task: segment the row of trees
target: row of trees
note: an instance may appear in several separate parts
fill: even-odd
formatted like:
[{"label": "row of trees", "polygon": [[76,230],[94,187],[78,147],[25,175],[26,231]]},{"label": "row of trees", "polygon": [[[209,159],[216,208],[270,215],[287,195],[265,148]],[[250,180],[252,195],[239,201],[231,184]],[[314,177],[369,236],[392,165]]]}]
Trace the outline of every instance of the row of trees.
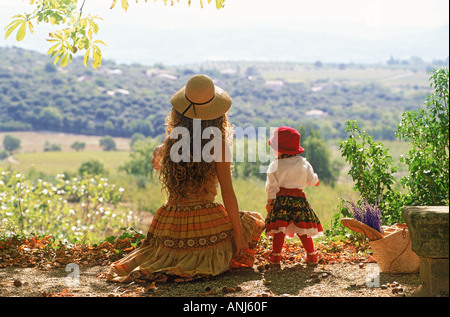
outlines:
[{"label": "row of trees", "polygon": [[[131,137],[135,132],[154,137],[164,134],[164,120],[170,109],[169,97],[183,85],[193,72],[189,69],[165,69],[161,66],[151,70],[141,65],[118,65],[106,61],[101,69],[94,72],[81,65],[81,60],[76,60],[62,70],[55,68],[44,55],[15,48],[0,48],[0,107],[2,114],[0,118],[0,131],[47,130],[90,135],[109,135],[117,137]],[[423,100],[426,92],[405,93],[396,92],[375,83],[355,85],[343,82],[339,83],[324,81],[317,83],[323,89],[314,92],[311,84],[283,82],[281,86],[271,86],[253,69],[254,76],[244,76],[245,71],[235,74],[223,74],[216,70],[201,70],[212,77],[233,96],[233,106],[230,113],[230,120],[238,127],[273,127],[283,125],[310,125],[326,139],[345,137],[345,119],[357,120],[367,129],[374,130],[377,139],[395,139],[394,131],[402,112]],[[310,110],[320,110],[324,115],[317,117],[307,115]],[[169,73],[172,77],[158,76]]]},{"label": "row of trees", "polygon": [[[319,132],[309,127],[300,126],[298,129],[304,137],[302,137],[302,144],[307,150],[304,154],[308,161],[312,163],[315,172],[319,174],[322,182],[334,186],[339,176],[342,165],[339,161],[331,158],[331,153],[327,144],[321,136]],[[151,138],[145,138],[143,135],[135,134],[131,140],[132,151],[130,155],[130,160],[125,163],[121,166],[120,170],[128,174],[147,179],[153,179],[154,169],[150,159],[153,155],[154,148],[160,144],[159,140]],[[248,138],[243,139],[244,149],[237,148],[237,140],[234,145],[233,172],[235,178],[243,177],[241,178],[255,177],[265,180],[266,176],[264,166],[268,165],[271,161],[261,161],[257,154],[255,156],[256,160],[249,160],[249,155]],[[271,152],[267,145],[266,154]],[[237,151],[242,151],[245,153],[239,153],[239,159],[237,159],[238,154]]]},{"label": "row of trees", "polygon": [[[10,134],[6,134],[3,139],[3,146],[4,150],[0,151],[0,159],[5,159],[8,155],[12,155],[14,151],[21,149],[21,139]],[[114,140],[111,136],[105,136],[100,139],[99,142],[100,147],[105,151],[112,151],[116,150],[116,144]],[[53,143],[46,141],[43,147],[43,152],[54,151],[61,151],[61,145],[59,144]],[[76,151],[79,151],[85,149],[85,142],[75,141],[70,147]]]}]

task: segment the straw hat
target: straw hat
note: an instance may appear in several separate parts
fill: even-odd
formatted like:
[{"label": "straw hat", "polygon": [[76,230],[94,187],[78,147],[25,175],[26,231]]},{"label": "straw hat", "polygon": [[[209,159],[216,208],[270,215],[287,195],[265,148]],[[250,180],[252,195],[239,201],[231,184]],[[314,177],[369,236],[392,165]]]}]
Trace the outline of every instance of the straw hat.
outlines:
[{"label": "straw hat", "polygon": [[205,75],[195,75],[188,80],[186,85],[180,89],[171,97],[170,102],[175,109],[183,115],[189,118],[194,119],[210,120],[218,118],[228,111],[231,105],[232,100],[230,96],[226,91],[219,87],[215,86],[211,78]]}]

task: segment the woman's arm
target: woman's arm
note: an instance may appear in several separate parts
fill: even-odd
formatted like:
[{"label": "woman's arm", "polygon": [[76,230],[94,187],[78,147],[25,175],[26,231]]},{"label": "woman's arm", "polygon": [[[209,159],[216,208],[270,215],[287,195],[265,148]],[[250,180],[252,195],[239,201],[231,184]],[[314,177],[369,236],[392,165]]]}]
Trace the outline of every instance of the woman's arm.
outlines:
[{"label": "woman's arm", "polygon": [[238,203],[237,201],[232,183],[231,172],[231,166],[230,162],[216,162],[216,173],[220,184],[223,201],[231,222],[234,232],[234,237],[236,248],[236,255],[241,253],[248,249],[248,245],[245,241],[243,237],[240,220]]}]

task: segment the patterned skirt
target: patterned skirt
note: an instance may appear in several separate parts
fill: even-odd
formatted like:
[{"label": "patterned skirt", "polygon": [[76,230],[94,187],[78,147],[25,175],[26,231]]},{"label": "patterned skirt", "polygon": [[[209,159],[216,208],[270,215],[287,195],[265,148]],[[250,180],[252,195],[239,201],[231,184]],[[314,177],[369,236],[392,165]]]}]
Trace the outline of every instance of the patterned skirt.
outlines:
[{"label": "patterned skirt", "polygon": [[218,203],[207,203],[199,205],[185,206],[163,205],[156,213],[151,224],[146,238],[140,247],[122,259],[112,264],[107,277],[109,281],[125,283],[135,280],[151,281],[172,279],[181,280],[190,280],[207,276],[213,276],[223,273],[231,268],[252,267],[255,258],[254,249],[264,228],[264,219],[258,212],[240,211],[240,219],[244,238],[250,247],[246,253],[237,257],[233,257],[235,250],[232,225],[224,206]]},{"label": "patterned skirt", "polygon": [[300,189],[294,189],[280,188],[280,189],[274,202],[273,209],[267,216],[265,222],[266,227],[265,228],[267,235],[273,235],[277,233],[282,232],[291,237],[296,234],[301,235],[306,235],[309,237],[314,237],[323,235],[323,229],[319,219],[308,201],[304,192]]}]

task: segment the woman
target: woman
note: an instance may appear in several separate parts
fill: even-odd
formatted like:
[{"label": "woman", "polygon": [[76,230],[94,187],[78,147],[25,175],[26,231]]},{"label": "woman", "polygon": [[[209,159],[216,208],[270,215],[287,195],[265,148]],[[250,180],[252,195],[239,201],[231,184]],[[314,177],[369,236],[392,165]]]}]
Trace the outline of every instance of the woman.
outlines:
[{"label": "woman", "polygon": [[[190,78],[185,86],[175,93],[171,98],[172,110],[166,118],[166,138],[161,146],[155,150],[152,162],[160,172],[160,180],[164,189],[168,196],[166,203],[156,212],[145,240],[139,248],[124,258],[112,264],[111,269],[107,276],[109,281],[126,282],[137,280],[165,281],[169,280],[182,281],[208,276],[215,276],[231,268],[252,267],[254,260],[253,248],[256,244],[264,227],[264,220],[260,214],[255,212],[239,211],[238,205],[232,184],[230,158],[230,146],[227,140],[231,127],[227,119],[227,112],[231,105],[231,98],[226,91],[215,85],[210,78],[204,75],[197,75]],[[215,201],[219,183],[223,201],[223,205]]]}]

